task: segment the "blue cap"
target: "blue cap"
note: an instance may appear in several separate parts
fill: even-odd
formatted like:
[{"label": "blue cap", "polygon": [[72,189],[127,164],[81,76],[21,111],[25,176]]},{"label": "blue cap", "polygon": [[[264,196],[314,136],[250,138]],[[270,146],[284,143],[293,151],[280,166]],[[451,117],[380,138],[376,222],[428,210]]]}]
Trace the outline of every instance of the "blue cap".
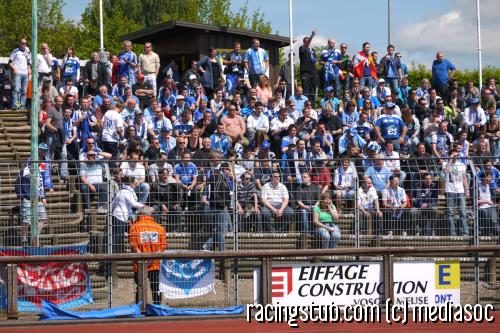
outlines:
[{"label": "blue cap", "polygon": [[377,142],[373,141],[369,143],[367,147],[367,150],[376,152],[377,154],[380,153],[381,149],[381,147]]},{"label": "blue cap", "polygon": [[386,104],[386,108],[395,108],[396,104],[392,102],[387,102]]},{"label": "blue cap", "polygon": [[331,92],[334,91],[334,88],[331,86],[329,86],[325,88],[326,93],[327,92]]},{"label": "blue cap", "polygon": [[49,150],[49,149],[46,143],[40,143],[38,147],[38,149],[43,150],[47,150],[45,151]]},{"label": "blue cap", "polygon": [[268,140],[264,140],[261,145],[263,149],[269,149],[270,147],[270,142]]},{"label": "blue cap", "polygon": [[472,97],[470,101],[471,104],[479,104],[480,102],[478,98],[476,97]]}]

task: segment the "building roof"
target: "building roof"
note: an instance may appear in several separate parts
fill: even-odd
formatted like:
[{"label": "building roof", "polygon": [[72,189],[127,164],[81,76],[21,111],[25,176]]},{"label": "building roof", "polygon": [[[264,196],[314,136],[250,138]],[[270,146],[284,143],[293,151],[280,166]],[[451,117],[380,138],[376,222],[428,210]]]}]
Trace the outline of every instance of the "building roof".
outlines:
[{"label": "building roof", "polygon": [[151,36],[169,31],[198,30],[202,30],[206,32],[216,32],[234,35],[237,36],[256,38],[277,44],[277,47],[289,46],[289,38],[283,36],[261,33],[248,30],[239,29],[203,24],[172,20],[170,21],[153,26],[125,35],[120,38],[123,40],[130,40],[136,43],[144,43],[153,37]]}]

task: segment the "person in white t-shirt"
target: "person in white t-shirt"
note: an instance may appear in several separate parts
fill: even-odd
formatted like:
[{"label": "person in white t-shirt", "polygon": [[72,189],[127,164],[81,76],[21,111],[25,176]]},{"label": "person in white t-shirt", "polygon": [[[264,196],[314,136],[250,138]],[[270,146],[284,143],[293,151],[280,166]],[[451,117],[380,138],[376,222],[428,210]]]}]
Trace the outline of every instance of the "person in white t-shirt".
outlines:
[{"label": "person in white t-shirt", "polygon": [[78,92],[78,88],[73,85],[73,82],[71,78],[66,78],[65,81],[64,86],[60,87],[59,91],[59,95],[65,99],[67,95],[71,95],[76,99],[74,100],[79,100]]},{"label": "person in white t-shirt", "polygon": [[124,134],[124,129],[123,120],[121,116],[116,110],[112,109],[106,112],[103,117],[102,121],[103,125],[102,138],[102,147],[103,151],[111,154],[112,163],[111,161],[110,165],[112,168],[116,167],[116,162],[118,155],[118,146],[120,139]]},{"label": "person in white t-shirt", "polygon": [[450,159],[442,164],[445,178],[446,207],[447,206],[450,229],[450,236],[457,236],[454,220],[455,216],[455,209],[459,210],[460,221],[459,228],[463,236],[468,236],[469,234],[468,224],[466,212],[466,198],[470,198],[469,186],[466,175],[466,165],[457,160],[458,152],[456,149],[451,149],[449,155]]},{"label": "person in white t-shirt", "polygon": [[486,171],[481,179],[481,181],[478,187],[479,193],[478,207],[479,209],[479,221],[482,235],[496,236],[500,236],[500,227],[498,219],[498,207],[492,200],[489,183],[490,184],[492,180],[492,175],[490,171]]},{"label": "person in white t-shirt", "polygon": [[141,203],[146,203],[149,195],[150,189],[150,185],[146,181],[146,170],[144,165],[139,160],[139,154],[136,152],[132,152],[130,155],[130,160],[126,162],[122,162],[120,168],[122,171],[122,175],[136,178],[137,182],[137,186],[135,189]]},{"label": "person in white t-shirt", "polygon": [[400,185],[400,181],[398,175],[393,175],[389,177],[390,184],[389,188],[384,189],[382,193],[382,202],[385,211],[384,214],[385,229],[388,230],[388,235],[392,236],[394,230],[401,231],[403,236],[406,236],[407,232],[406,220],[407,220],[404,209],[408,206],[407,196],[405,190]]},{"label": "person in white t-shirt", "polygon": [[12,92],[12,109],[25,109],[26,105],[26,99],[28,78],[31,73],[31,54],[30,50],[27,46],[27,42],[25,38],[22,38],[19,43],[19,47],[13,50],[9,58],[9,66],[11,70],[13,78],[14,88]]},{"label": "person in white t-shirt", "polygon": [[379,200],[377,192],[373,186],[371,178],[364,176],[362,180],[361,186],[358,190],[358,199],[357,206],[360,212],[360,221],[361,227],[359,228],[363,231],[366,230],[368,235],[370,235],[373,229],[374,234],[379,234],[380,228],[378,224],[383,215],[380,209],[379,204]]},{"label": "person in white t-shirt", "polygon": [[41,54],[37,54],[38,76],[38,83],[40,86],[42,82],[44,77],[48,77],[52,80],[52,65],[53,57],[51,53],[47,43],[42,43],[41,46]]}]

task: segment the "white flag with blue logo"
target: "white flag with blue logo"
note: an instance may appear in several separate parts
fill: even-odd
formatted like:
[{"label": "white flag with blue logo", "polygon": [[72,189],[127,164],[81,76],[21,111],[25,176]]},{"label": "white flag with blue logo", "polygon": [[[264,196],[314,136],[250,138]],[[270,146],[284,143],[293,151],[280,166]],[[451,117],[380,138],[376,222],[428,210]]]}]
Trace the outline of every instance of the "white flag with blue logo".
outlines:
[{"label": "white flag with blue logo", "polygon": [[215,272],[213,259],[196,259],[194,260],[162,260],[160,274],[160,282],[159,289],[167,299],[175,299],[190,298],[204,295],[215,291]]}]

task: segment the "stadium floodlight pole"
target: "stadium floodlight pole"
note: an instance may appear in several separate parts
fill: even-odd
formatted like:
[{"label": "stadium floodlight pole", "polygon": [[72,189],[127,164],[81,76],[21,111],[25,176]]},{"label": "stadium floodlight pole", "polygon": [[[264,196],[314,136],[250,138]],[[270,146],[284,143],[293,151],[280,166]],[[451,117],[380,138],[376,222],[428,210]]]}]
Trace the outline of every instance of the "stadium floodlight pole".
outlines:
[{"label": "stadium floodlight pole", "polygon": [[38,111],[39,107],[38,86],[38,63],[37,59],[38,49],[38,0],[32,0],[32,57],[31,61],[32,65],[32,94],[31,117],[31,159],[32,163],[30,163],[30,197],[31,207],[30,211],[31,215],[31,232],[33,244],[35,246],[39,246],[39,212],[38,208],[39,198],[38,196],[39,192],[38,187],[44,184],[39,184],[38,139]]},{"label": "stadium floodlight pole", "polygon": [[481,35],[481,31],[480,10],[480,0],[476,0],[477,23],[477,33],[478,53],[478,57],[479,77],[479,89],[481,92],[483,84],[482,73],[482,52]]},{"label": "stadium floodlight pole", "polygon": [[104,46],[103,27],[103,7],[102,0],[99,0],[99,10],[100,28],[100,51],[102,51],[104,50]]},{"label": "stadium floodlight pole", "polygon": [[388,16],[387,20],[388,38],[388,45],[392,44],[391,43],[391,0],[387,0],[387,16]]},{"label": "stadium floodlight pole", "polygon": [[294,92],[295,86],[294,88],[295,74],[294,58],[293,49],[294,44],[293,41],[293,7],[292,0],[289,0],[289,23],[290,45],[290,55],[289,53],[290,58],[291,74],[290,80],[291,80],[290,84],[291,88],[291,96],[294,96]]}]

